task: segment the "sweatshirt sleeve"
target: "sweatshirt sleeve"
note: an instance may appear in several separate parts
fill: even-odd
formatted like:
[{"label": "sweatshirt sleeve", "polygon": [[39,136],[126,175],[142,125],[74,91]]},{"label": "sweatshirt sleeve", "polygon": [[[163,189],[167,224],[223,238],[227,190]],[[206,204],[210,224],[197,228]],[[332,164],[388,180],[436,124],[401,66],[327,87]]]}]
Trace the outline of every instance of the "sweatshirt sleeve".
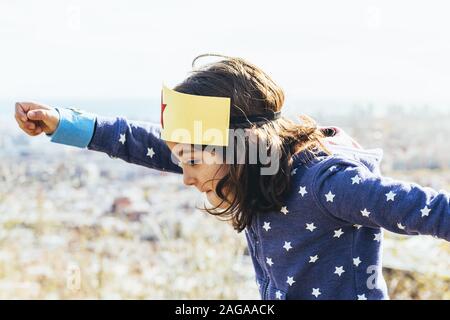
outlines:
[{"label": "sweatshirt sleeve", "polygon": [[86,148],[92,138],[95,127],[95,123],[96,115],[89,113],[80,111],[76,109],[55,108],[59,115],[59,121],[58,126],[53,134],[46,136],[50,137],[51,142],[73,146],[81,148]]},{"label": "sweatshirt sleeve", "polygon": [[129,121],[123,118],[109,118],[95,115],[75,109],[58,108],[60,118],[59,125],[53,134],[49,136],[52,142],[57,143],[103,152],[114,158],[119,158],[131,163],[162,171],[178,173],[182,173],[182,170],[175,161],[172,160],[172,155],[170,150],[163,140],[160,139],[160,125],[145,122]]},{"label": "sweatshirt sleeve", "polygon": [[430,235],[450,241],[450,193],[443,191],[438,191],[412,183],[399,181],[372,173],[365,165],[357,161],[342,159],[333,159],[326,161],[317,172],[314,179],[314,192],[317,204],[327,214],[344,221],[353,224],[377,228],[382,227],[390,231],[402,234],[415,235],[421,234]]},{"label": "sweatshirt sleeve", "polygon": [[103,152],[114,158],[119,158],[127,162],[162,171],[177,173],[182,173],[182,170],[175,158],[173,158],[170,149],[160,137],[160,125],[151,123],[134,121],[129,121],[120,117],[112,118],[97,116],[95,128],[93,136],[87,148],[91,150]]}]

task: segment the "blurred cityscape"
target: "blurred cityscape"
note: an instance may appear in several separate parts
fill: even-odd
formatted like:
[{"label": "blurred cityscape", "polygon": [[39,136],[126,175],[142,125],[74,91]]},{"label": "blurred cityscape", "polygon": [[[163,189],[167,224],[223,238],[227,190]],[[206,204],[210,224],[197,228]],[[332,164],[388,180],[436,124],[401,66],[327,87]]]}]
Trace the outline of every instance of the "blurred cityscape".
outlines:
[{"label": "blurred cityscape", "polygon": [[[19,131],[12,116],[0,116],[0,298],[86,299],[131,298],[146,299],[259,299],[252,266],[248,254],[244,235],[236,233],[230,226],[195,208],[202,200],[197,191],[183,185],[181,176],[159,172],[112,159],[103,154],[50,143],[45,136],[32,138]],[[433,111],[426,107],[406,112],[401,106],[394,106],[384,115],[377,114],[372,106],[367,106],[331,116],[325,110],[311,115],[322,125],[335,125],[342,128],[366,148],[382,148],[385,153],[382,165],[384,175],[421,184],[439,190],[450,190],[450,154],[447,141],[450,136],[450,113]],[[386,233],[384,256],[384,271],[392,299],[450,299],[450,243],[427,236],[409,237]]]}]

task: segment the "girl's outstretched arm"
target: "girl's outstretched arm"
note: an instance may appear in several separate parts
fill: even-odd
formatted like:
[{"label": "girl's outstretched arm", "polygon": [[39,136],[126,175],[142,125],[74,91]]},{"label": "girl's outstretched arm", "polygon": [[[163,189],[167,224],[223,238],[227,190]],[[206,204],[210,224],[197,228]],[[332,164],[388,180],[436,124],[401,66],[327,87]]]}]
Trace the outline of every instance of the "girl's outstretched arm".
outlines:
[{"label": "girl's outstretched arm", "polygon": [[430,235],[450,241],[450,194],[444,191],[438,191],[412,183],[403,182],[381,176],[372,172],[361,162],[338,157],[327,160],[316,173],[313,186],[316,202],[324,213],[340,220],[353,224],[377,228],[382,227],[390,231],[402,234],[416,235],[421,234]]},{"label": "girl's outstretched arm", "polygon": [[31,136],[40,135],[43,131],[50,137],[52,142],[103,152],[111,157],[123,159],[128,162],[163,171],[182,173],[182,168],[172,161],[171,152],[167,145],[160,138],[160,126],[157,124],[129,121],[123,118],[109,118],[79,111],[75,109],[53,108],[45,105],[29,102],[16,103],[16,119],[21,129]]}]

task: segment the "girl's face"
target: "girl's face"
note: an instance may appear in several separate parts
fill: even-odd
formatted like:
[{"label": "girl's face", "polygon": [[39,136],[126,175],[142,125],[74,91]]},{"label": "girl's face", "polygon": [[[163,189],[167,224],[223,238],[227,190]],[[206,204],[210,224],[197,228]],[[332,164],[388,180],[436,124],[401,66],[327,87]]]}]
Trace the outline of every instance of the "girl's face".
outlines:
[{"label": "girl's face", "polygon": [[210,152],[195,149],[188,145],[183,145],[172,142],[166,142],[173,154],[178,159],[183,170],[183,181],[185,185],[196,187],[200,192],[205,193],[207,198],[211,205],[215,207],[219,205],[221,209],[225,209],[229,206],[226,202],[222,203],[222,199],[218,197],[215,191],[218,183],[226,174],[227,170],[226,165],[220,163],[220,160],[217,155]]}]

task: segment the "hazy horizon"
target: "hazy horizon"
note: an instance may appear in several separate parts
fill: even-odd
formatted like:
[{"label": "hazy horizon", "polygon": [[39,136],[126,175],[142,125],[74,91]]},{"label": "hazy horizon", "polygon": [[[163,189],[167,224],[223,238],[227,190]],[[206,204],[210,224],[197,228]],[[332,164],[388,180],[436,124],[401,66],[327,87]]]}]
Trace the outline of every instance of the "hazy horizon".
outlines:
[{"label": "hazy horizon", "polygon": [[[319,116],[325,120],[329,117],[338,116],[352,116],[352,113],[359,115],[369,112],[376,116],[385,116],[393,109],[400,110],[408,114],[416,114],[418,118],[424,112],[433,115],[450,115],[450,104],[435,104],[419,103],[405,104],[390,102],[379,103],[361,102],[363,101],[309,100],[296,99],[292,100],[287,100],[282,110],[283,115],[293,119],[302,114],[314,116]],[[124,116],[130,119],[152,121],[159,122],[160,112],[160,102],[159,98],[139,99],[134,98],[90,99],[43,99],[38,101],[54,107],[76,108],[106,116]],[[0,119],[4,120],[13,119],[14,105],[14,101],[0,100]]]}]

